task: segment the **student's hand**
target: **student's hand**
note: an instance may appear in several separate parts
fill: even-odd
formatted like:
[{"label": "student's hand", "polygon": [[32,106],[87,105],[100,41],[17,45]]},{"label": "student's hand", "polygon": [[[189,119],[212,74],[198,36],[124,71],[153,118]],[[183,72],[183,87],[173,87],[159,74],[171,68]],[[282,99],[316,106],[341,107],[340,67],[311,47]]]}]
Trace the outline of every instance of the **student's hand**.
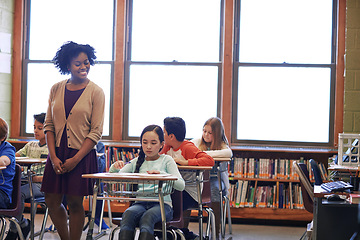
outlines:
[{"label": "student's hand", "polygon": [[160,171],[156,170],[150,170],[146,172],[149,174],[160,174]]},{"label": "student's hand", "polygon": [[188,165],[188,161],[186,160],[175,158],[174,157],[175,162],[179,165],[186,166]]},{"label": "student's hand", "polygon": [[119,160],[114,163],[114,167],[117,169],[120,169],[124,167],[125,163],[122,161]]},{"label": "student's hand", "polygon": [[52,165],[54,170],[56,174],[61,174],[63,173],[62,164],[61,160],[59,158],[55,157],[56,158],[51,158]]}]

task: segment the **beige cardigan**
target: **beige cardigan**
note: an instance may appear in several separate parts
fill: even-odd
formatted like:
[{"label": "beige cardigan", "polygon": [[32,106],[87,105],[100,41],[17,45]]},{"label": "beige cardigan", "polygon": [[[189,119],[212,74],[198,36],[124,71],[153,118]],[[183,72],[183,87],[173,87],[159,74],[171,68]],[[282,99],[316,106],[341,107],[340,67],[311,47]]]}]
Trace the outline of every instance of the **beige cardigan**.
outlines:
[{"label": "beige cardigan", "polygon": [[45,133],[48,131],[54,132],[56,141],[56,147],[59,147],[64,127],[67,126],[68,146],[69,148],[80,149],[85,139],[88,138],[97,143],[100,139],[102,135],[104,118],[104,112],[105,96],[103,90],[96,84],[90,81],[81,95],[73,107],[67,119],[65,115],[64,99],[65,87],[68,80],[63,80],[53,85],[50,92],[48,108],[45,121],[44,128]]}]

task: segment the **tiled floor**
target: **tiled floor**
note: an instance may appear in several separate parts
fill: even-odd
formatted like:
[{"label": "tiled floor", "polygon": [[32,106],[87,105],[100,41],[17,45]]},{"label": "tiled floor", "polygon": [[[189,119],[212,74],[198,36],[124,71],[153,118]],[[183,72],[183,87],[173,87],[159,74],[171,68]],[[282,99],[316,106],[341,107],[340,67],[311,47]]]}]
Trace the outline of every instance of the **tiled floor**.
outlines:
[{"label": "tiled floor", "polygon": [[[228,232],[228,226],[227,229],[226,240],[298,240],[304,232],[306,228],[305,225],[300,224],[300,226],[283,226],[266,224],[259,225],[243,223],[233,223],[232,228],[232,232],[231,236]],[[43,216],[41,213],[36,215],[35,224],[35,231],[39,230],[41,226]],[[60,239],[57,233],[48,232],[44,234],[44,239],[55,240]],[[194,222],[190,222],[190,229],[195,232],[198,232],[198,224]],[[108,229],[106,235],[98,239],[104,240],[109,238],[109,231]],[[81,240],[86,239],[87,229],[83,234]],[[48,227],[51,223],[51,220],[49,217],[47,225]],[[109,222],[108,218],[104,219],[108,224]],[[29,218],[29,214],[25,214],[26,218]],[[95,225],[95,232],[97,232],[97,226]],[[117,240],[117,233],[115,238]],[[37,237],[34,239],[38,239]]]}]

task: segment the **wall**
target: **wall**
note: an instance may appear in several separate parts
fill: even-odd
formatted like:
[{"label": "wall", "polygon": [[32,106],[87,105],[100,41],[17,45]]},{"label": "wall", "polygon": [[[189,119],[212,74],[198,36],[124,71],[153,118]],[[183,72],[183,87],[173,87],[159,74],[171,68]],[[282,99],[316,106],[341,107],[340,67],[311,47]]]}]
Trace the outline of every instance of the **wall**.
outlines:
[{"label": "wall", "polygon": [[346,26],[345,67],[345,77],[344,110],[344,127],[343,131],[350,133],[360,133],[360,0],[347,0]]},{"label": "wall", "polygon": [[4,38],[6,43],[8,34],[12,34],[13,26],[14,4],[14,0],[0,0],[0,60],[0,64],[3,66],[0,66],[0,117],[6,120],[11,128],[11,80],[12,78],[11,73],[7,73],[3,71],[4,65],[2,64],[9,64],[11,67],[11,58],[12,48],[10,43],[11,50],[9,51],[4,48]]}]

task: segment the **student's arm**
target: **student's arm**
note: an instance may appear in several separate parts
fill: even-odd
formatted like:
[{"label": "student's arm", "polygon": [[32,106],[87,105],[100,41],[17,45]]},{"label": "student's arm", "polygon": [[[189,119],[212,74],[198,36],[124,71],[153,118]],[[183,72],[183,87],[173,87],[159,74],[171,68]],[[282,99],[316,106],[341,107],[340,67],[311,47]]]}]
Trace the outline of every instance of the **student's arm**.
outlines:
[{"label": "student's arm", "polygon": [[123,161],[117,161],[110,166],[109,172],[112,173],[121,172],[125,172],[129,173],[134,172],[135,167],[137,160],[137,158],[135,158],[128,163],[125,166]]},{"label": "student's arm", "polygon": [[[211,156],[204,152],[199,150],[192,142],[188,141],[187,141],[182,144],[185,144],[181,147],[182,155],[182,156],[187,160],[182,163],[180,163],[181,165],[198,166],[214,166],[214,160]],[[176,159],[177,163],[179,162]]]},{"label": "student's arm", "polygon": [[232,156],[232,151],[228,145],[224,144],[223,145],[223,146],[221,150],[213,150],[205,151],[205,153],[206,153],[212,157],[215,158],[231,158]]},{"label": "student's arm", "polygon": [[24,157],[28,156],[27,152],[28,152],[30,142],[29,142],[25,144],[25,146],[15,153],[15,156],[18,157]]}]

